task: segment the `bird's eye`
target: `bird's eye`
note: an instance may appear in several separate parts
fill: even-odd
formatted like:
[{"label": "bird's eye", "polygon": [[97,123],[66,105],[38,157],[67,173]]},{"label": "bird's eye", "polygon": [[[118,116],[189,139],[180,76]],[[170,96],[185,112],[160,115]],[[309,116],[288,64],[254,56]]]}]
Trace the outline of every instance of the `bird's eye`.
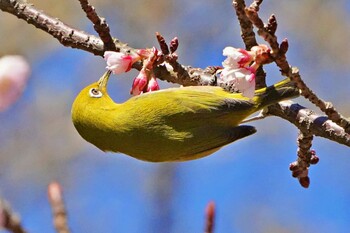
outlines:
[{"label": "bird's eye", "polygon": [[89,91],[90,96],[94,98],[98,98],[102,96],[102,92],[99,90],[95,88],[90,89],[90,93]]}]

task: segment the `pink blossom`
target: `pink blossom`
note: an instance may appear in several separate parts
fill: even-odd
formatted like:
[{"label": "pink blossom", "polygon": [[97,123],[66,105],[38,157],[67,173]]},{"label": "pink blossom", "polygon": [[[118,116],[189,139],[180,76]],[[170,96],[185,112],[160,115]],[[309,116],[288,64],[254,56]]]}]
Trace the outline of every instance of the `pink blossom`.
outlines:
[{"label": "pink blossom", "polygon": [[241,68],[235,69],[228,68],[224,68],[222,71],[220,76],[221,82],[226,83],[233,86],[235,90],[239,91],[241,92],[243,96],[245,96],[249,98],[253,98],[254,97],[255,89],[255,70],[249,67],[245,67]]},{"label": "pink blossom", "polygon": [[256,69],[260,66],[255,60],[256,54],[266,52],[268,48],[263,46],[256,46],[255,51],[249,51],[242,49],[238,49],[231,47],[226,47],[223,51],[223,55],[227,56],[227,57],[222,64],[224,68],[221,72],[220,81],[234,87],[234,90],[241,92],[243,96],[250,98],[254,98],[255,88],[255,77]]},{"label": "pink blossom", "polygon": [[30,70],[29,64],[27,62],[22,56],[14,55],[8,55],[0,58],[0,112],[4,111],[10,106],[19,98],[23,91],[26,85],[29,76]]},{"label": "pink blossom", "polygon": [[110,70],[115,74],[120,74],[126,72],[128,72],[131,68],[132,64],[141,58],[137,55],[134,56],[130,55],[126,55],[122,53],[118,52],[110,51],[106,51],[104,54],[104,59],[105,59],[107,63],[107,67],[106,68]]},{"label": "pink blossom", "polygon": [[225,47],[223,51],[223,55],[227,57],[222,64],[224,66],[222,67],[239,68],[244,67],[248,65],[249,65],[249,63],[253,61],[254,57],[252,52],[249,52],[243,49],[231,47]]}]

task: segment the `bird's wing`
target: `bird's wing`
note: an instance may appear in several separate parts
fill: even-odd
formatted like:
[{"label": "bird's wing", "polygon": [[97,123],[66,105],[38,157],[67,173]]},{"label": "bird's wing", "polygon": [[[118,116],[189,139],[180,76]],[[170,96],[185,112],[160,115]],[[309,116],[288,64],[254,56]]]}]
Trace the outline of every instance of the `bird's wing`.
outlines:
[{"label": "bird's wing", "polygon": [[204,140],[198,141],[198,143],[187,149],[189,149],[188,153],[184,156],[177,158],[176,161],[184,161],[191,160],[199,158],[204,157],[213,153],[218,150],[222,147],[233,142],[256,133],[256,128],[252,126],[242,125],[243,126],[232,127],[234,128],[224,130],[214,138],[210,140]]}]

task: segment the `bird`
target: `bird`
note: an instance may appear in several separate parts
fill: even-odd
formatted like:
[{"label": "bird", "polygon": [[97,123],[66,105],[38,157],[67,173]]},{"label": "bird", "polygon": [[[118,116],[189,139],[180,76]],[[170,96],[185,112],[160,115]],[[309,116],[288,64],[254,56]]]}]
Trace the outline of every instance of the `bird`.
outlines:
[{"label": "bird", "polygon": [[240,125],[248,116],[270,105],[286,99],[294,98],[299,96],[299,91],[295,84],[287,78],[272,86],[256,90],[253,98],[248,98],[239,93],[231,93],[218,86],[194,86],[170,88],[134,96],[122,103],[115,103],[108,94],[107,85],[111,72],[107,71],[98,81],[84,88],[77,96],[72,105],[71,115],[73,123],[80,136],[104,152],[115,152],[125,154],[140,160],[151,162],[179,162],[197,159],[210,155],[226,145],[255,133],[256,127],[248,125]]}]

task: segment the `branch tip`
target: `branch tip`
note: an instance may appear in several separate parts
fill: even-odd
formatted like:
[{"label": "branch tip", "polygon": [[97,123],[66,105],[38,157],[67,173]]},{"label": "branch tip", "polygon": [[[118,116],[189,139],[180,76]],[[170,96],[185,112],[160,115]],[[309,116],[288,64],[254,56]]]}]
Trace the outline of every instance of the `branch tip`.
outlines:
[{"label": "branch tip", "polygon": [[179,42],[177,37],[175,37],[171,40],[170,45],[170,52],[172,53],[176,52],[177,49],[179,45]]},{"label": "branch tip", "polygon": [[268,21],[268,23],[266,27],[268,32],[272,35],[274,35],[277,29],[277,21],[275,15],[272,14],[269,18]]},{"label": "branch tip", "polygon": [[288,40],[285,38],[281,43],[280,45],[279,52],[281,55],[285,55],[287,53],[289,46]]},{"label": "branch tip", "polygon": [[305,177],[298,178],[300,185],[304,188],[308,188],[310,184],[310,178],[307,176]]},{"label": "branch tip", "polygon": [[254,0],[254,1],[250,6],[250,8],[254,9],[257,13],[258,12],[261,4],[262,4],[263,0]]},{"label": "branch tip", "polygon": [[48,198],[51,205],[52,211],[53,223],[57,233],[69,233],[70,231],[68,227],[67,214],[65,207],[64,201],[63,199],[62,188],[60,184],[56,182],[51,182],[48,186]]},{"label": "branch tip", "polygon": [[212,201],[211,201],[207,204],[205,212],[206,217],[205,228],[205,233],[213,233],[215,222],[215,203]]},{"label": "branch tip", "polygon": [[99,17],[95,9],[88,1],[89,0],[79,0],[80,3],[82,8],[86,14],[87,18],[93,23],[95,31],[97,32],[103,42],[104,46],[104,50],[115,51],[119,51],[114,43],[114,41],[111,35],[110,34],[110,30],[108,25],[106,22],[105,18]]},{"label": "branch tip", "polygon": [[2,228],[8,230],[9,232],[16,233],[26,233],[26,232],[22,226],[20,220],[19,216],[13,211],[7,201],[4,200],[0,198],[0,229]]},{"label": "branch tip", "polygon": [[156,37],[161,50],[163,54],[163,55],[167,55],[171,52],[169,52],[169,48],[163,36],[158,32],[156,32]]}]

